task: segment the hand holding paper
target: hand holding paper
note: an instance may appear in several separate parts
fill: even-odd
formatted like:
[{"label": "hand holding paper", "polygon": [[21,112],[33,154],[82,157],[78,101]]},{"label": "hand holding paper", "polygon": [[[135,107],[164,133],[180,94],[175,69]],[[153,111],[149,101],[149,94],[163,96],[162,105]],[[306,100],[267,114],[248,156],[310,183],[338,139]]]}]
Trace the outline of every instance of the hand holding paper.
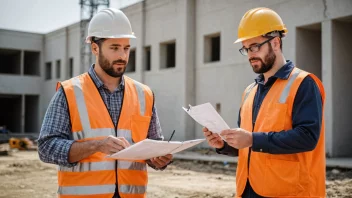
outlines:
[{"label": "hand holding paper", "polygon": [[184,110],[197,122],[208,129],[211,132],[220,134],[220,132],[224,130],[230,129],[230,128],[220,115],[217,112],[210,103],[206,103],[199,105],[195,106],[191,106],[188,109],[183,107]]},{"label": "hand holding paper", "polygon": [[203,133],[206,138],[207,141],[209,145],[210,146],[214,148],[220,149],[224,147],[224,141],[223,141],[224,139],[217,133],[213,133],[210,131],[205,127],[203,129]]},{"label": "hand holding paper", "polygon": [[171,155],[173,154],[169,154],[165,156],[163,156],[152,158],[151,157],[150,162],[157,168],[162,168],[169,164],[171,161],[173,156]]},{"label": "hand holding paper", "polygon": [[107,157],[116,158],[114,159],[135,160],[143,160],[150,159],[156,157],[164,156],[168,154],[173,154],[182,151],[198,144],[204,141],[204,139],[199,139],[186,141],[182,142],[176,141],[160,141],[148,139],[139,142],[127,148],[109,156]]}]

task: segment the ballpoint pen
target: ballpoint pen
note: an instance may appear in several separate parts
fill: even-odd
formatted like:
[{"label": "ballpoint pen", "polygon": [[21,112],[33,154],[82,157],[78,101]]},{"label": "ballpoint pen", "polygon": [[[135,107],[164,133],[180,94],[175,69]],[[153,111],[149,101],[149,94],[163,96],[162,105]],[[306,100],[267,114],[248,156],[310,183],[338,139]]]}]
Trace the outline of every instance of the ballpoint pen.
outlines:
[{"label": "ballpoint pen", "polygon": [[175,131],[174,129],[168,141],[169,142],[172,138],[175,132]]}]

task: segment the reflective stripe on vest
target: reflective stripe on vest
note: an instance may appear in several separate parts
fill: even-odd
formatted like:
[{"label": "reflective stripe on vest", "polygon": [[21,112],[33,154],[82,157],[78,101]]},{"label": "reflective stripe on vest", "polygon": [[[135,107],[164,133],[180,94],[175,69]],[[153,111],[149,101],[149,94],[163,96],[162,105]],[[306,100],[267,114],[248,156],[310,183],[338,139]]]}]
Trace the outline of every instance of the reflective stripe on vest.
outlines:
[{"label": "reflective stripe on vest", "polygon": [[145,114],[146,106],[144,91],[142,86],[144,86],[139,83],[140,82],[134,81],[134,85],[135,84],[138,96],[138,99],[140,103],[140,115],[144,115]]},{"label": "reflective stripe on vest", "polygon": [[146,163],[144,163],[129,161],[118,160],[118,168],[121,169],[138,170],[146,171],[147,169],[146,165],[144,164]]},{"label": "reflective stripe on vest", "polygon": [[[73,139],[75,140],[79,140],[89,138],[99,137],[103,136],[107,136],[111,135],[115,136],[115,131],[116,130],[107,128],[105,129],[91,129],[87,130],[84,132],[80,131],[76,132],[73,132]],[[132,137],[131,132],[130,130],[118,129],[117,132],[117,137],[125,137],[126,140],[131,144],[132,144]]]},{"label": "reflective stripe on vest", "polygon": [[[101,162],[82,162],[73,167],[66,167],[60,166],[58,167],[59,171],[74,172],[81,172],[92,171],[111,170],[115,170],[115,163],[111,163],[110,161],[103,161]],[[120,169],[139,170],[145,171],[146,170],[146,166],[144,163],[129,161],[118,160],[118,165]]]},{"label": "reflective stripe on vest", "polygon": [[79,172],[94,171],[111,170],[115,170],[115,163],[110,161],[102,161],[100,162],[81,162],[76,165],[77,166],[71,167],[67,167],[59,166],[59,171],[74,172]]},{"label": "reflective stripe on vest", "polygon": [[245,94],[243,101],[243,104],[245,102],[249,94],[253,87],[255,87],[256,83],[252,83],[246,91]]},{"label": "reflective stripe on vest", "polygon": [[63,187],[59,187],[58,192],[58,194],[67,195],[85,195],[104,194],[110,194],[115,192],[115,186],[114,184],[112,185],[104,185],[86,186],[77,186]]},{"label": "reflective stripe on vest", "polygon": [[80,81],[78,77],[76,77],[72,79],[73,89],[74,87],[74,93],[76,98],[76,102],[78,110],[84,133],[89,133],[90,129],[91,130],[90,126],[90,121],[89,121],[87,108],[83,93],[82,88]]},{"label": "reflective stripe on vest", "polygon": [[296,79],[299,74],[300,74],[301,70],[299,69],[295,69],[293,72],[293,73],[290,78],[289,78],[287,83],[284,89],[281,94],[279,101],[279,103],[286,103],[287,98],[291,89],[291,87],[293,83]]},{"label": "reflective stripe on vest", "polygon": [[125,185],[119,185],[119,192],[126,194],[142,194],[146,193],[146,186]]}]

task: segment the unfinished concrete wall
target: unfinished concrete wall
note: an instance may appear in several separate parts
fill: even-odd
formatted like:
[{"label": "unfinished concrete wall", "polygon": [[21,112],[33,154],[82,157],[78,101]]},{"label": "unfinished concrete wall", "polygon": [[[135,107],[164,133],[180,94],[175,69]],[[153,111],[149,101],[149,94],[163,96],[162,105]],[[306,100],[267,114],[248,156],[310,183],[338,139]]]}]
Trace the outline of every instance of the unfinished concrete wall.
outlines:
[{"label": "unfinished concrete wall", "polygon": [[[262,6],[272,8],[280,15],[289,31],[283,42],[283,51],[286,59],[291,60],[298,66],[319,76],[323,81],[326,92],[325,116],[326,124],[326,148],[328,156],[352,156],[350,143],[352,134],[348,127],[348,117],[351,113],[351,95],[348,91],[348,81],[351,76],[349,64],[351,57],[348,52],[351,21],[348,16],[352,15],[352,0],[326,1],[316,0],[304,1],[288,0],[244,1],[239,0],[227,1],[199,0],[147,0],[122,9],[130,20],[137,39],[131,41],[131,48],[136,50],[135,57],[135,70],[125,74],[150,86],[154,91],[162,128],[167,139],[176,128],[175,139],[180,140],[202,137],[201,127],[181,109],[181,107],[209,102],[218,110],[230,127],[236,127],[242,92],[248,84],[252,83],[257,75],[253,73],[246,56],[242,56],[238,51],[242,44],[233,44],[237,37],[237,28],[243,14],[249,9]],[[56,82],[80,74],[80,46],[81,42],[79,22],[46,35],[40,35],[28,33],[0,30],[0,49],[15,50],[20,54],[19,75],[0,74],[0,92],[9,95],[39,95],[41,121],[50,100],[55,91]],[[164,68],[163,42],[174,41],[176,50],[175,67]],[[34,75],[37,71],[25,67],[26,52],[40,52],[40,76]],[[213,35],[219,36],[218,58],[212,59],[214,47],[210,46]],[[45,62],[52,62],[51,79],[45,80]],[[60,78],[57,79],[55,64],[58,59],[61,63]],[[25,129],[27,125],[22,123],[21,127]]]},{"label": "unfinished concrete wall", "polygon": [[39,51],[24,51],[24,64],[23,62],[24,69],[24,73],[22,74],[27,75],[40,76],[40,64],[41,60],[40,53]]},{"label": "unfinished concrete wall", "polygon": [[[237,32],[237,26],[240,19],[250,5],[246,4],[240,5],[240,1],[220,1],[215,4],[210,1],[202,1],[200,0],[196,2],[196,74],[196,100],[195,104],[200,104],[210,102],[214,107],[218,106],[221,115],[231,128],[237,127],[238,110],[239,110],[242,93],[246,86],[253,82],[255,77],[248,63],[247,57],[241,55],[238,50],[242,44],[232,44],[236,40]],[[209,44],[208,39],[212,35],[220,35],[220,59],[217,61],[206,61],[212,58],[204,56],[211,54],[206,52]],[[202,127],[196,123],[196,138],[203,138]]]},{"label": "unfinished concrete wall", "polygon": [[63,61],[66,72],[65,71],[66,75],[63,79],[67,79],[71,78],[70,73],[70,59],[72,63],[72,76],[76,76],[80,74],[80,45],[82,42],[80,36],[80,27],[79,22],[68,27],[67,28],[67,48],[65,60]]},{"label": "unfinished concrete wall", "polygon": [[351,121],[350,116],[352,113],[352,93],[348,87],[350,83],[352,75],[352,69],[351,65],[352,59],[350,48],[352,45],[352,39],[350,35],[352,35],[352,16],[350,17],[332,21],[332,62],[333,92],[333,115],[334,119],[333,126],[333,136],[332,134],[334,148],[332,155],[341,157],[352,156],[352,148],[351,144],[352,140],[352,130],[350,126]]},{"label": "unfinished concrete wall", "polygon": [[0,94],[0,108],[2,113],[0,115],[0,126],[4,126],[5,125],[8,130],[12,132],[21,132],[21,116],[22,100],[22,96],[20,95]]},{"label": "unfinished concrete wall", "polygon": [[319,78],[322,79],[322,42],[321,23],[296,28],[296,63],[297,67],[314,74]]},{"label": "unfinished concrete wall", "polygon": [[[193,43],[194,22],[193,15],[195,6],[194,1],[149,0],[145,2],[141,2],[123,10],[130,20],[134,31],[137,37],[136,42],[132,47],[136,46],[136,72],[126,74],[137,80],[140,80],[151,87],[155,94],[156,98],[156,104],[164,135],[167,139],[175,128],[176,131],[174,139],[183,140],[193,137],[193,122],[186,121],[187,116],[181,107],[192,103],[193,95],[186,93],[194,93],[192,82],[193,82],[193,65],[192,60],[194,57],[192,51]],[[175,43],[176,54],[175,67],[163,68],[163,57],[161,57],[162,44],[173,40]],[[144,71],[143,66],[144,55],[143,51],[146,46],[150,46],[151,64],[150,71]],[[145,32],[142,32],[143,29],[142,22],[145,21]],[[145,13],[137,13],[144,9]]]},{"label": "unfinished concrete wall", "polygon": [[0,72],[1,74],[5,74],[20,75],[21,73],[21,52],[20,50],[6,49],[0,49]]},{"label": "unfinished concrete wall", "polygon": [[24,132],[29,133],[38,133],[40,132],[39,123],[39,117],[40,119],[39,112],[39,96],[37,95],[26,95],[24,96],[25,100],[25,108],[24,112],[25,112]]},{"label": "unfinished concrete wall", "polygon": [[[39,34],[30,33],[6,30],[0,30],[0,92],[1,93],[0,100],[1,109],[6,112],[5,117],[0,118],[0,122],[8,126],[9,130],[16,132],[25,132],[25,113],[25,94],[37,95],[39,101],[43,93],[41,89],[42,82],[40,69],[41,69],[43,61],[43,35]],[[39,105],[33,107],[32,112],[40,111]],[[38,120],[32,120],[34,125],[40,126],[40,121]],[[4,69],[11,72],[1,72]],[[35,117],[39,114],[33,115],[26,113]]]},{"label": "unfinished concrete wall", "polygon": [[[60,61],[60,73],[62,74],[66,74],[67,70],[66,65],[68,48],[67,47],[67,28],[64,28],[57,30],[46,35],[44,39],[45,43],[44,48],[45,55],[44,59],[45,65],[42,69],[43,75],[51,71],[51,75],[45,75],[47,76],[41,75],[44,82],[42,86],[43,94],[41,105],[42,112],[40,114],[44,116],[48,105],[56,90],[56,86],[57,82],[65,80],[67,76],[66,75],[61,75],[57,79],[57,61]],[[48,71],[48,63],[51,63],[51,67],[50,71]]]}]

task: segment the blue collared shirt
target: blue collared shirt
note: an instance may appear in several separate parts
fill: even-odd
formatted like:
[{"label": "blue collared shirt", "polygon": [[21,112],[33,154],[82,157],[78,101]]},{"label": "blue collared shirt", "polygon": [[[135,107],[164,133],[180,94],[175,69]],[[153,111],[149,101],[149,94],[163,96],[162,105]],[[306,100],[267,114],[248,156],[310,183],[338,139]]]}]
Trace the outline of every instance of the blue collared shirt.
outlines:
[{"label": "blue collared shirt", "polygon": [[[265,133],[263,132],[257,132],[253,133],[253,139],[252,152],[263,152],[273,154],[289,154],[310,151],[314,149],[319,139],[322,120],[322,100],[320,92],[314,80],[308,75],[302,82],[298,90],[294,100],[292,115],[292,129],[278,133],[274,132]],[[258,89],[256,93],[253,105],[253,115],[252,120],[255,124],[261,104],[271,87],[278,78],[280,79],[287,80],[294,67],[293,63],[290,60],[285,65],[277,71],[275,75],[269,78],[267,82],[264,85],[264,77],[261,73],[255,80],[258,85]],[[225,143],[224,149],[217,149],[218,153],[227,155],[236,156],[239,151]],[[240,128],[241,118],[239,112],[238,121],[238,125]]]},{"label": "blue collared shirt", "polygon": [[[62,88],[62,86],[54,95],[49,105],[43,121],[41,130],[38,141],[38,151],[40,159],[45,162],[70,167],[71,167],[77,164],[68,162],[69,151],[71,146],[74,142],[72,136],[70,120],[66,98]],[[121,109],[124,86],[124,80],[122,79],[117,89],[111,92],[106,88],[103,82],[99,78],[96,73],[93,64],[90,68],[88,72],[96,86],[102,98],[115,125],[117,125],[117,120]],[[155,105],[153,107],[153,112],[150,124],[147,138],[152,139],[161,140],[163,139],[160,124]]]}]

